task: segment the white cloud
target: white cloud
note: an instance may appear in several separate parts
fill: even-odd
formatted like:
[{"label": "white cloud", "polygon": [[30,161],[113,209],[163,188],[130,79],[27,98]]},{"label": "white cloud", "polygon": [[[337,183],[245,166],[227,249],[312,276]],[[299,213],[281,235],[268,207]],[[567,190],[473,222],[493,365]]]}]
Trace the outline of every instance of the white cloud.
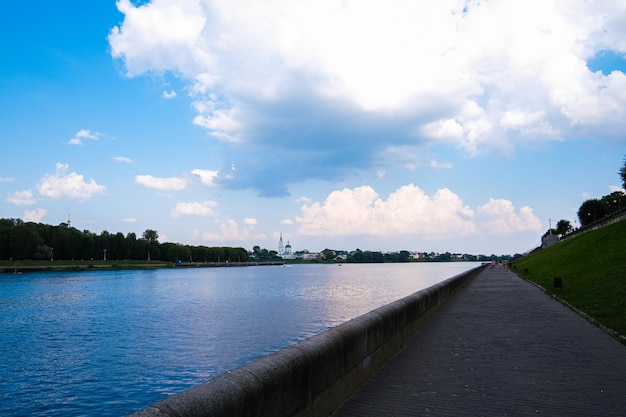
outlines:
[{"label": "white cloud", "polygon": [[230,109],[226,110],[222,109],[216,109],[205,115],[199,115],[194,118],[193,123],[210,131],[213,136],[228,142],[241,142],[241,135],[234,133],[240,131],[243,125],[239,120],[240,118],[236,109]]},{"label": "white cloud", "polygon": [[513,205],[510,201],[502,199],[490,199],[488,203],[477,208],[477,217],[481,224],[481,229],[491,235],[496,235],[509,234],[528,231],[537,231],[541,230],[541,223],[529,206],[522,206],[517,214]]},{"label": "white cloud", "polygon": [[177,94],[175,90],[170,90],[169,92],[167,91],[163,91],[163,97],[167,99],[171,99],[176,97]]},{"label": "white cloud", "polygon": [[136,218],[131,217],[128,217],[121,220],[124,222],[129,223],[134,223],[138,221]]},{"label": "white cloud", "polygon": [[114,27],[109,36],[113,57],[126,57],[126,69],[129,75],[136,75],[147,72],[160,71],[181,71],[186,77],[193,77],[203,72],[212,62],[211,54],[203,48],[202,32],[206,22],[205,11],[198,0],[184,1],[158,0],[136,7],[128,0],[118,0],[117,8],[126,16],[121,27]]},{"label": "white cloud", "polygon": [[121,156],[116,156],[112,158],[114,161],[122,163],[132,163],[135,162],[131,159],[127,157]]},{"label": "white cloud", "polygon": [[417,186],[410,184],[401,187],[383,201],[370,186],[364,186],[332,192],[325,201],[301,206],[302,216],[295,219],[300,225],[299,233],[303,235],[329,236],[366,235],[385,237],[390,236],[419,236],[430,239],[456,236],[460,237],[478,235],[499,235],[540,230],[541,224],[530,207],[524,206],[517,212],[510,201],[502,199],[497,200],[491,199],[488,203],[473,210],[462,202],[458,195],[446,188],[438,190],[433,196],[428,196]]},{"label": "white cloud", "polygon": [[13,182],[14,180],[14,178],[10,177],[0,177],[0,183],[4,183]]},{"label": "white cloud", "polygon": [[5,200],[12,204],[20,206],[26,206],[35,204],[35,200],[31,190],[27,190],[23,191],[19,191],[12,194]]},{"label": "white cloud", "polygon": [[296,221],[300,224],[299,233],[306,235],[326,235],[330,236],[353,235],[372,235],[377,236],[410,235],[415,234],[430,238],[449,236],[464,236],[477,232],[472,219],[474,214],[472,210],[462,202],[458,196],[447,189],[438,190],[434,196],[429,197],[417,186],[410,184],[401,187],[382,201],[372,187],[366,186],[332,192],[323,203],[316,202],[310,205],[302,205],[302,217],[297,217]]},{"label": "white cloud", "polygon": [[[109,39],[114,57],[123,58],[129,76],[156,71],[179,72],[192,82],[196,92],[204,93],[217,83],[271,97],[280,88],[285,88],[288,74],[314,72],[321,76],[314,79],[318,92],[329,95],[343,94],[366,109],[395,108],[422,96],[477,95],[484,93],[484,86],[495,87],[502,94],[525,92],[524,97],[533,96],[531,91],[514,91],[514,81],[539,82],[538,88],[577,91],[572,78],[585,77],[591,90],[582,93],[596,95],[599,81],[590,72],[572,73],[572,66],[584,68],[587,57],[610,40],[611,33],[602,37],[592,36],[618,21],[624,12],[616,2],[606,2],[602,5],[588,5],[581,1],[561,2],[528,1],[523,3],[457,2],[416,3],[404,0],[393,0],[383,4],[374,0],[357,2],[281,1],[260,4],[252,0],[236,2],[186,0],[156,0],[136,8],[127,0],[118,1],[118,8],[125,16],[124,23],[112,30]],[[552,70],[560,74],[560,80],[551,79]],[[250,66],[260,55],[267,58]],[[262,87],[254,82],[266,80]]]},{"label": "white cloud", "polygon": [[209,186],[213,186],[214,182],[217,177],[220,171],[212,170],[192,169],[191,173],[200,177],[201,182],[205,185]]},{"label": "white cloud", "polygon": [[257,225],[258,223],[257,219],[253,218],[244,218],[243,220],[243,224],[252,226],[253,225]]},{"label": "white cloud", "polygon": [[65,197],[82,201],[88,200],[97,195],[104,193],[106,187],[98,184],[92,179],[88,182],[85,181],[83,175],[73,172],[67,173],[69,166],[66,164],[56,163],[56,174],[46,174],[37,185],[40,196],[57,199]]},{"label": "white cloud", "polygon": [[311,198],[304,196],[301,197],[295,200],[296,204],[307,205],[309,205],[313,203],[313,201]]},{"label": "white cloud", "polygon": [[42,208],[36,208],[38,209],[30,210],[26,210],[24,211],[23,220],[26,222],[32,222],[39,223],[46,216],[47,212],[47,210]]},{"label": "white cloud", "polygon": [[[379,157],[388,149],[420,149],[432,143],[446,143],[471,156],[486,152],[510,154],[515,147],[534,141],[573,139],[583,136],[609,141],[617,139],[626,128],[626,76],[618,70],[608,75],[588,70],[587,60],[602,49],[626,52],[623,26],[626,12],[621,1],[588,2],[583,0],[468,2],[454,0],[429,2],[403,0],[323,1],[314,0],[292,1],[155,0],[136,8],[129,0],[117,2],[125,20],[108,35],[113,57],[121,59],[129,77],[169,71],[185,83],[197,114],[193,122],[232,147],[244,142],[252,155],[237,162],[240,170],[232,175],[232,188],[258,187],[264,195],[285,195],[282,170],[298,171],[298,182],[309,178],[338,179],[359,168],[383,171],[397,161]],[[313,142],[321,148],[331,143],[341,151],[351,151],[352,157],[339,161],[330,154],[317,153],[314,158],[318,166],[334,166],[333,171],[316,169],[304,155],[311,151]],[[259,163],[253,153],[272,152],[278,160]],[[406,160],[405,168],[414,169],[420,163]]]},{"label": "white cloud", "polygon": [[163,191],[176,191],[184,189],[187,185],[186,180],[177,177],[161,178],[155,177],[151,175],[137,175],[135,178],[135,182],[141,185],[151,188],[157,189]]},{"label": "white cloud", "polygon": [[227,244],[235,244],[239,242],[262,241],[266,239],[266,235],[262,233],[254,233],[250,224],[241,228],[235,220],[228,218],[226,219],[216,220],[216,226],[219,231],[193,231],[192,240],[204,245]]},{"label": "white cloud", "polygon": [[213,216],[214,214],[213,208],[217,206],[216,202],[210,201],[206,201],[204,202],[181,202],[177,203],[175,208],[171,212],[172,217],[177,218],[183,215],[208,216]]},{"label": "white cloud", "polygon": [[93,133],[89,130],[81,129],[74,136],[74,137],[69,140],[68,143],[74,145],[82,145],[84,139],[94,140],[98,140],[101,135],[100,133]]}]

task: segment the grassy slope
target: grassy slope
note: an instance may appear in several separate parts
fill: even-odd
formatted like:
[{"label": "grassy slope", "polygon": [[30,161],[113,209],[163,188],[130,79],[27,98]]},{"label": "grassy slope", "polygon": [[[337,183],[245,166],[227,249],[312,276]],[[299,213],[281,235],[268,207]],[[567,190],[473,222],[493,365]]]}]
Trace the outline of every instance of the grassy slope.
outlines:
[{"label": "grassy slope", "polygon": [[[521,277],[534,282],[590,316],[603,325],[622,335],[626,335],[626,220],[598,230],[587,232],[559,243],[547,249],[538,251],[514,263],[513,268]],[[553,289],[553,277],[562,277],[563,289]],[[528,274],[523,273],[524,269],[528,269]]]}]

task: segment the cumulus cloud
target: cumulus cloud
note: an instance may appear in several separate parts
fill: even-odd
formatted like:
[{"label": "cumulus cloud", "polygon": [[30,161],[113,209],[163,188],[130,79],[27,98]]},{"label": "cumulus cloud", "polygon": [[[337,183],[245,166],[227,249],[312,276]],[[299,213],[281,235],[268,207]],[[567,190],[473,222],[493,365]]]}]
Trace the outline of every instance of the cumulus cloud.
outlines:
[{"label": "cumulus cloud", "polygon": [[24,191],[20,191],[13,193],[7,197],[6,201],[9,203],[20,206],[26,206],[35,204],[35,200],[31,190],[26,190]]},{"label": "cumulus cloud", "polygon": [[12,177],[0,177],[0,183],[4,183],[13,182],[14,180],[14,178]]},{"label": "cumulus cloud", "polygon": [[214,216],[214,210],[212,209],[218,205],[212,201],[206,201],[204,202],[181,202],[177,203],[175,208],[171,212],[172,217],[177,218],[183,215],[208,216]]},{"label": "cumulus cloud", "polygon": [[114,161],[122,163],[132,163],[135,162],[131,159],[127,157],[121,156],[116,156],[112,158]]},{"label": "cumulus cloud", "polygon": [[32,222],[39,223],[47,214],[47,210],[42,208],[36,208],[38,209],[30,210],[26,210],[24,211],[23,220],[26,222]]},{"label": "cumulus cloud", "polygon": [[124,222],[129,223],[134,223],[138,221],[136,218],[132,217],[128,217],[121,220]]},{"label": "cumulus cloud", "polygon": [[510,201],[502,199],[490,199],[488,203],[477,208],[477,216],[478,220],[481,224],[481,229],[492,235],[498,235],[509,234],[528,231],[537,231],[541,230],[541,223],[530,207],[524,206],[520,208],[519,212],[516,212],[514,206]]},{"label": "cumulus cloud", "polygon": [[82,145],[84,139],[93,140],[98,140],[102,134],[98,133],[93,133],[89,130],[81,129],[74,136],[74,137],[69,140],[68,143],[74,145]]},{"label": "cumulus cloud", "polygon": [[204,185],[211,186],[215,184],[215,181],[218,176],[219,172],[220,171],[213,170],[209,170],[195,169],[191,171],[191,173],[199,177],[201,181]]},{"label": "cumulus cloud", "polygon": [[[451,145],[469,156],[491,151],[506,154],[527,142],[588,137],[609,141],[618,139],[626,126],[626,76],[621,71],[592,71],[587,62],[606,49],[626,54],[625,9],[621,1],[588,2],[583,0],[504,2],[457,1],[417,2],[405,0],[375,1],[283,1],[155,0],[136,7],[128,0],[116,2],[125,20],[108,35],[113,57],[122,61],[128,77],[169,71],[186,83],[196,114],[194,123],[208,130],[222,147],[238,151],[238,171],[215,179],[232,188],[255,188],[267,196],[286,195],[286,184],[309,179],[336,180],[362,169],[380,170],[397,165],[400,154],[389,150],[404,149],[401,164],[411,170],[424,161],[405,159],[434,144]],[[279,175],[286,170],[295,173],[289,177]],[[338,158],[338,154],[349,154],[351,158]]]},{"label": "cumulus cloud", "polygon": [[229,218],[225,219],[216,220],[216,231],[201,231],[197,230],[192,233],[192,240],[208,245],[217,244],[235,244],[238,242],[261,241],[266,240],[266,235],[262,233],[254,233],[252,225],[240,226],[234,219]]},{"label": "cumulus cloud", "polygon": [[306,235],[367,235],[382,236],[418,234],[426,237],[461,236],[475,233],[476,229],[473,220],[474,212],[462,202],[460,198],[448,189],[439,189],[434,196],[428,196],[417,186],[410,184],[402,187],[390,194],[386,200],[382,200],[372,187],[366,186],[332,192],[325,201],[301,206],[302,216],[295,219],[300,224],[299,233]]},{"label": "cumulus cloud", "polygon": [[417,186],[410,184],[401,187],[389,195],[386,200],[381,199],[372,187],[366,186],[335,191],[329,194],[325,201],[301,206],[302,216],[295,218],[300,225],[299,234],[306,235],[337,236],[351,235],[392,236],[413,235],[431,239],[453,236],[469,236],[481,234],[489,234],[500,235],[540,229],[540,222],[530,207],[522,207],[517,213],[509,200],[492,200],[475,210],[464,204],[460,197],[447,188],[440,189],[432,196],[428,196]]},{"label": "cumulus cloud", "polygon": [[162,178],[155,177],[151,175],[138,175],[134,178],[136,183],[150,188],[157,189],[163,191],[176,191],[184,189],[187,185],[187,181],[185,179],[176,177]]},{"label": "cumulus cloud", "polygon": [[54,174],[46,174],[37,185],[40,196],[56,199],[65,197],[82,201],[88,200],[97,195],[103,194],[106,188],[105,186],[98,184],[92,179],[87,183],[82,175],[75,172],[68,173],[69,165],[60,163],[56,163],[56,170]]}]

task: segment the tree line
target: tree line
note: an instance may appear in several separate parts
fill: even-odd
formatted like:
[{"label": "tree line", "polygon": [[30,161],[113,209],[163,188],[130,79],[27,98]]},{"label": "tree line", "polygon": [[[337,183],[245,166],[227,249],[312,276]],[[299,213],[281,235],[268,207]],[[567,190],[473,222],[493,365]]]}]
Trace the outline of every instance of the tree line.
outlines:
[{"label": "tree line", "polygon": [[0,260],[104,260],[111,261],[134,260],[156,260],[174,262],[242,262],[248,261],[248,253],[244,248],[221,247],[193,246],[167,242],[159,244],[157,231],[150,229],[145,230],[139,238],[134,232],[129,234],[103,232],[98,234],[86,230],[80,231],[66,223],[62,223],[56,226],[24,221],[20,219],[0,219]]},{"label": "tree line", "polygon": [[[592,198],[587,200],[582,203],[577,212],[577,216],[581,227],[585,227],[603,219],[605,217],[626,211],[626,194],[622,191],[615,191],[600,198]],[[549,234],[565,235],[574,230],[570,222],[566,220],[559,220],[555,228],[550,228],[544,235],[544,237]],[[622,187],[626,190],[626,157],[625,155],[622,167],[619,169],[618,174],[622,183]]]},{"label": "tree line", "polygon": [[[626,207],[626,194],[622,191],[616,191],[606,195],[599,199],[594,198],[584,201],[581,205],[577,213],[581,226],[586,226],[600,220],[604,217],[610,215],[623,211]],[[626,189],[626,155],[623,160],[623,165],[618,171],[618,172],[623,188]]]},{"label": "tree line", "polygon": [[600,220],[605,216],[614,214],[621,211],[626,208],[626,195],[621,191],[616,191],[607,195],[606,195],[599,199],[589,199],[582,203],[577,213],[581,226],[586,226]]}]

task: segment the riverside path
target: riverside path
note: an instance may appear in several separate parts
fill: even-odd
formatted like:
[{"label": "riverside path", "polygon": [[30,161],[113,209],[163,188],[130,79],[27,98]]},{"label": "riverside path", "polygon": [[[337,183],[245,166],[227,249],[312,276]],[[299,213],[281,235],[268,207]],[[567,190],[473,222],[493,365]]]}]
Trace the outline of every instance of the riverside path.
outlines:
[{"label": "riverside path", "polygon": [[457,295],[414,336],[408,344],[369,381],[334,413],[334,417],[367,416],[626,416],[626,346],[546,294],[540,289],[518,277],[510,271],[485,269]]}]

